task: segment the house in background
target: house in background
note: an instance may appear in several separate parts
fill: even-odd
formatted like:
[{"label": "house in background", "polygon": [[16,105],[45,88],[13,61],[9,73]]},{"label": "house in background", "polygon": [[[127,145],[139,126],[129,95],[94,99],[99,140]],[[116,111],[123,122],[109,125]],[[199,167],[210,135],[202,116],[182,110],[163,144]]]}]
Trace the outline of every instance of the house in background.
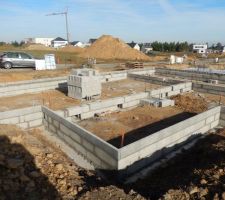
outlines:
[{"label": "house in background", "polygon": [[52,47],[57,48],[66,47],[64,46],[68,45],[68,41],[60,37],[58,37],[53,40],[51,42]]},{"label": "house in background", "polygon": [[89,44],[93,44],[97,39],[89,39]]},{"label": "house in background", "polygon": [[225,46],[223,46],[222,53],[225,53]]},{"label": "house in background", "polygon": [[86,45],[79,41],[73,41],[75,42],[71,42],[70,44],[76,47],[79,47],[84,48],[85,46]]},{"label": "house in background", "polygon": [[194,45],[193,46],[193,51],[194,53],[205,54],[207,53],[208,45],[206,44],[202,44],[198,45],[200,44],[196,44]]},{"label": "house in background", "polygon": [[151,43],[142,43],[144,44],[139,44],[140,47],[142,52],[146,54],[147,54],[152,51],[153,51],[153,49],[151,45]]},{"label": "house in background", "polygon": [[127,43],[130,47],[139,51],[141,50],[141,49],[138,43],[136,43],[132,41],[131,43]]},{"label": "house in background", "polygon": [[47,46],[51,46],[51,41],[55,38],[27,38],[26,41],[26,43],[41,44]]}]

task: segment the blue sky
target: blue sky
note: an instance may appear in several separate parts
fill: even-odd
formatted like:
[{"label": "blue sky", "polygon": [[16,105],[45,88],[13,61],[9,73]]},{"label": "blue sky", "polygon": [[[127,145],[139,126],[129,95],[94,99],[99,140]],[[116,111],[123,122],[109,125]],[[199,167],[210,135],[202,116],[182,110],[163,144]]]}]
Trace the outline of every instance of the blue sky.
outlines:
[{"label": "blue sky", "polygon": [[0,18],[1,20],[0,41],[5,41],[20,40],[30,37],[55,37],[57,36],[66,37],[65,28],[65,21],[63,16],[44,16],[49,13],[64,11],[68,6],[69,12],[69,22],[70,36],[71,40],[77,40],[86,41],[90,38],[95,38],[105,34],[109,34],[121,38],[127,42],[133,40],[139,42],[156,41],[178,41],[201,42],[207,42],[212,43],[220,41],[225,44],[225,0],[35,0],[7,0],[0,0]]}]

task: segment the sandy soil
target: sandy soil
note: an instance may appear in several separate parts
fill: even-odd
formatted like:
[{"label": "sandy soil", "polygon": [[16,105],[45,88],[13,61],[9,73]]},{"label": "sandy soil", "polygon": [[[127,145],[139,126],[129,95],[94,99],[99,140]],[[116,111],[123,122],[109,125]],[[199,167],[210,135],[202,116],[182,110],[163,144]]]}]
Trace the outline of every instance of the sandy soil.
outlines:
[{"label": "sandy soil", "polygon": [[183,120],[194,115],[187,113],[183,113],[183,110],[175,107],[158,108],[147,106],[143,107],[138,107],[131,110],[119,112],[114,113],[85,120],[78,122],[82,127],[92,132],[104,140],[107,141],[117,147],[120,147],[121,136],[125,133],[125,140],[124,145],[128,144],[144,137],[159,130],[172,125],[173,124]]},{"label": "sandy soil", "polygon": [[25,70],[19,71],[1,70],[0,73],[0,83],[15,82],[17,81],[32,80],[44,78],[51,78],[55,77],[66,76],[69,74],[70,74],[71,69],[61,69],[57,70],[49,70],[39,71],[31,70],[27,71]]},{"label": "sandy soil", "polygon": [[[44,105],[54,110],[58,110],[63,109],[67,107],[73,106],[80,105],[81,101],[79,100],[68,97],[66,92],[64,93],[57,90],[50,90],[44,92],[31,94],[27,94],[19,95],[12,97],[4,97],[0,98],[0,111],[4,111],[14,109],[26,107],[36,105]],[[141,92],[145,91],[145,83],[143,82],[136,81],[131,79],[127,79],[125,80],[102,84],[102,94],[101,99],[106,99],[125,95],[132,94],[135,92]],[[146,84],[146,89],[149,89],[161,87],[162,86],[151,84]]]},{"label": "sandy soil", "polygon": [[13,97],[6,97],[0,98],[0,111],[12,110],[13,109],[21,108],[38,105],[44,105],[54,110],[64,109],[63,108],[80,104],[80,101],[69,97],[67,96],[63,93],[59,91],[55,90],[50,90],[44,92],[32,94],[26,94],[20,95]]},{"label": "sandy soil", "polygon": [[138,81],[131,79],[124,79],[124,80],[112,82],[110,82],[102,84],[102,94],[101,98],[104,99],[120,96],[127,95],[140,92],[143,92],[149,89],[154,89],[162,87],[163,86],[159,85]]}]

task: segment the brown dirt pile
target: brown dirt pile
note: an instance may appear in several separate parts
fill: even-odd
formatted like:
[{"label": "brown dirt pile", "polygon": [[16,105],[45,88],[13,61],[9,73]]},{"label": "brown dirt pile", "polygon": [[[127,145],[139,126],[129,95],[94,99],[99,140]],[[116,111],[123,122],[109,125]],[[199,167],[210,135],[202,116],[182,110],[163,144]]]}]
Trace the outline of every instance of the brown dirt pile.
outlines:
[{"label": "brown dirt pile", "polygon": [[202,96],[195,94],[188,94],[186,95],[178,95],[171,98],[174,100],[175,100],[175,105],[180,108],[184,110],[186,112],[196,113],[200,113],[206,111],[208,107],[208,103],[206,99]]},{"label": "brown dirt pile", "polygon": [[52,199],[58,200],[81,199],[111,199],[115,200],[124,199],[131,200],[135,199],[138,200],[145,199],[137,193],[133,192],[126,193],[124,190],[112,185],[107,186],[105,182],[92,171],[88,171],[79,167],[60,150],[53,144],[47,141],[39,129],[35,129],[27,131],[23,131],[15,126],[9,125],[0,125],[0,200],[13,199],[41,199],[45,200]]},{"label": "brown dirt pile", "polygon": [[89,47],[82,53],[79,55],[82,57],[92,57],[100,59],[109,59],[128,60],[139,60],[148,61],[151,59],[150,58],[141,52],[137,51],[138,50],[133,49],[124,42],[118,38],[114,38],[108,35],[104,35],[101,37]]},{"label": "brown dirt pile", "polygon": [[75,47],[71,45],[64,47],[58,50],[58,51],[63,52],[69,52],[76,53],[80,53],[84,52],[84,48],[76,47]]}]

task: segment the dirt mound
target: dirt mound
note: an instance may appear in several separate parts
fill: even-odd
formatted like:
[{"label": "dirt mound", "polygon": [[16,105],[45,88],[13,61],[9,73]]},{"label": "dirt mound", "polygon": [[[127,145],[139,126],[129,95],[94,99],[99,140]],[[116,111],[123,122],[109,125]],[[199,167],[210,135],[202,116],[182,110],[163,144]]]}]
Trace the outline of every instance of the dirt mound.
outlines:
[{"label": "dirt mound", "polygon": [[142,60],[149,61],[150,59],[149,57],[144,54],[143,53],[131,48],[131,47],[124,42],[118,38],[115,38],[111,37],[113,36],[103,35],[82,53],[79,55],[82,57],[92,57],[100,59],[109,59],[128,60]]},{"label": "dirt mound", "polygon": [[180,108],[184,110],[186,112],[196,113],[200,113],[206,111],[208,108],[208,103],[206,99],[202,96],[200,96],[196,94],[188,94],[184,95],[178,95],[171,98],[174,100],[175,100],[175,105]]},{"label": "dirt mound", "polygon": [[50,47],[46,47],[45,45],[39,44],[31,44],[29,45],[24,49],[29,50],[56,50],[54,48]]},{"label": "dirt mound", "polygon": [[84,52],[84,49],[79,47],[75,47],[71,45],[64,47],[58,50],[58,51],[67,52],[81,53]]}]

